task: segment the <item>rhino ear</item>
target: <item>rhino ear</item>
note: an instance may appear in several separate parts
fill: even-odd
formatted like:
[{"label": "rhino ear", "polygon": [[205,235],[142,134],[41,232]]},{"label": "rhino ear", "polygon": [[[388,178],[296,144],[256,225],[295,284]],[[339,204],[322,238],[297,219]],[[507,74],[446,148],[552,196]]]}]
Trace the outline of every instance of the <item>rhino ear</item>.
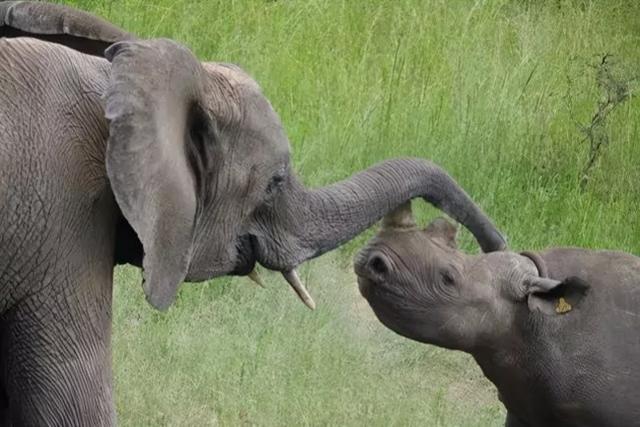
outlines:
[{"label": "rhino ear", "polygon": [[133,39],[133,36],[102,19],[82,11],[67,6],[43,2],[11,1],[0,1],[0,37],[31,37],[63,45],[84,53],[102,57],[105,49],[110,45],[118,41]]},{"label": "rhino ear", "polygon": [[444,240],[447,245],[457,250],[457,243],[456,239],[457,237],[458,227],[449,221],[441,217],[436,218],[426,227],[425,232],[431,236],[440,238]]},{"label": "rhino ear", "polygon": [[531,312],[539,311],[547,315],[561,315],[566,314],[577,308],[588,294],[590,287],[588,283],[581,279],[576,277],[570,277],[562,281],[538,277],[533,277],[525,281],[527,304]]},{"label": "rhino ear", "polygon": [[110,85],[105,95],[106,117],[109,121],[109,135],[106,157],[107,172],[115,198],[123,214],[137,235],[143,247],[144,290],[148,301],[157,309],[166,309],[174,300],[180,283],[185,279],[191,259],[197,204],[198,183],[201,175],[193,158],[202,150],[202,142],[214,140],[214,124],[203,107],[204,87],[204,69],[189,50],[169,40],[148,40],[137,42],[121,42],[113,45],[104,53],[112,63]]}]

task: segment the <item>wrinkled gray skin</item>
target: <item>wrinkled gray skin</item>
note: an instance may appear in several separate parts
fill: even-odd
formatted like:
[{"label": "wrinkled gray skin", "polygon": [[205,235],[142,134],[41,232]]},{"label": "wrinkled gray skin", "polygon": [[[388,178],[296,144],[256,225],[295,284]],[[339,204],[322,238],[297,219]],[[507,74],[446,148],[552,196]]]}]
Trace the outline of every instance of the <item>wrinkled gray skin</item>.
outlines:
[{"label": "wrinkled gray skin", "polygon": [[416,228],[404,206],[385,219],[385,227],[356,257],[355,267],[361,292],[381,322],[394,331],[413,340],[470,353],[497,388],[501,399],[508,411],[506,426],[640,426],[640,258],[621,252],[588,250],[575,248],[556,248],[537,253],[498,252],[473,256],[457,250],[455,241],[456,227],[443,219],[437,219],[425,229]]},{"label": "wrinkled gray skin", "polygon": [[278,117],[254,80],[234,65],[199,62],[187,48],[169,40],[140,40],[91,15],[58,5],[22,2],[0,2],[0,424],[5,425],[110,425],[114,423],[110,353],[112,270],[120,262],[143,267],[144,289],[149,303],[162,310],[173,302],[180,282],[204,280],[223,275],[247,275],[257,262],[269,269],[285,272],[351,239],[399,204],[416,196],[424,198],[467,225],[486,251],[501,249],[505,242],[488,219],[446,173],[432,163],[415,158],[386,161],[337,184],[318,189],[306,189],[292,173],[288,141]]}]

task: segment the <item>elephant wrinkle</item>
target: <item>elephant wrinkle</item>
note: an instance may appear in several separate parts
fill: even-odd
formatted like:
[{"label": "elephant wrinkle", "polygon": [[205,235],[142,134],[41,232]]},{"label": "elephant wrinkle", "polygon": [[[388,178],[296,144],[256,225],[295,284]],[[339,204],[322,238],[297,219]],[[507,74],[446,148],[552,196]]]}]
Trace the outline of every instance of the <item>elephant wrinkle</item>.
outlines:
[{"label": "elephant wrinkle", "polygon": [[143,269],[142,287],[148,302],[160,311],[170,308],[183,281],[199,282],[226,275],[249,275],[257,265],[281,272],[309,308],[316,306],[293,268],[351,240],[395,208],[418,196],[435,205],[468,228],[486,252],[504,248],[505,240],[487,216],[446,171],[426,159],[402,158],[386,160],[339,182],[315,189],[306,188],[291,167],[290,144],[279,116],[254,79],[234,64],[202,63],[189,48],[169,39],[141,39],[89,14],[64,5],[41,2],[0,2],[0,302],[2,329],[12,333],[0,361],[9,373],[7,402],[12,423],[20,425],[115,425],[110,345],[113,266],[128,263]]}]

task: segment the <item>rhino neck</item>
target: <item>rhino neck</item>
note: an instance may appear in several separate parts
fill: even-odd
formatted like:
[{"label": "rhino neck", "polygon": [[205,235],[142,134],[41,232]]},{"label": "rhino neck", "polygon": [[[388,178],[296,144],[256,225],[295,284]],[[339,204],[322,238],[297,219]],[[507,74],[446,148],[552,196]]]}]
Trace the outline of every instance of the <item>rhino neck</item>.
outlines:
[{"label": "rhino neck", "polygon": [[509,412],[518,416],[518,418],[530,420],[535,414],[530,413],[536,404],[533,400],[533,396],[545,395],[539,377],[535,375],[539,368],[539,361],[532,360],[523,350],[519,343],[507,343],[503,349],[488,351],[478,351],[472,354],[484,374],[496,387],[499,394],[499,398]]}]

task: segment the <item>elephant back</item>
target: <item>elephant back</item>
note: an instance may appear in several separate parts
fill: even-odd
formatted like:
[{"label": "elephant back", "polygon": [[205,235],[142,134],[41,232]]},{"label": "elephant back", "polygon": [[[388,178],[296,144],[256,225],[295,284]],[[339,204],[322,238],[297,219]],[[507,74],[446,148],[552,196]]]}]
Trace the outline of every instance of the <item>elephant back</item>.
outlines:
[{"label": "elephant back", "polygon": [[103,57],[105,49],[115,42],[134,39],[134,36],[100,18],[83,11],[61,5],[42,2],[14,1],[0,2],[0,37],[31,37],[63,45],[86,54]]}]

